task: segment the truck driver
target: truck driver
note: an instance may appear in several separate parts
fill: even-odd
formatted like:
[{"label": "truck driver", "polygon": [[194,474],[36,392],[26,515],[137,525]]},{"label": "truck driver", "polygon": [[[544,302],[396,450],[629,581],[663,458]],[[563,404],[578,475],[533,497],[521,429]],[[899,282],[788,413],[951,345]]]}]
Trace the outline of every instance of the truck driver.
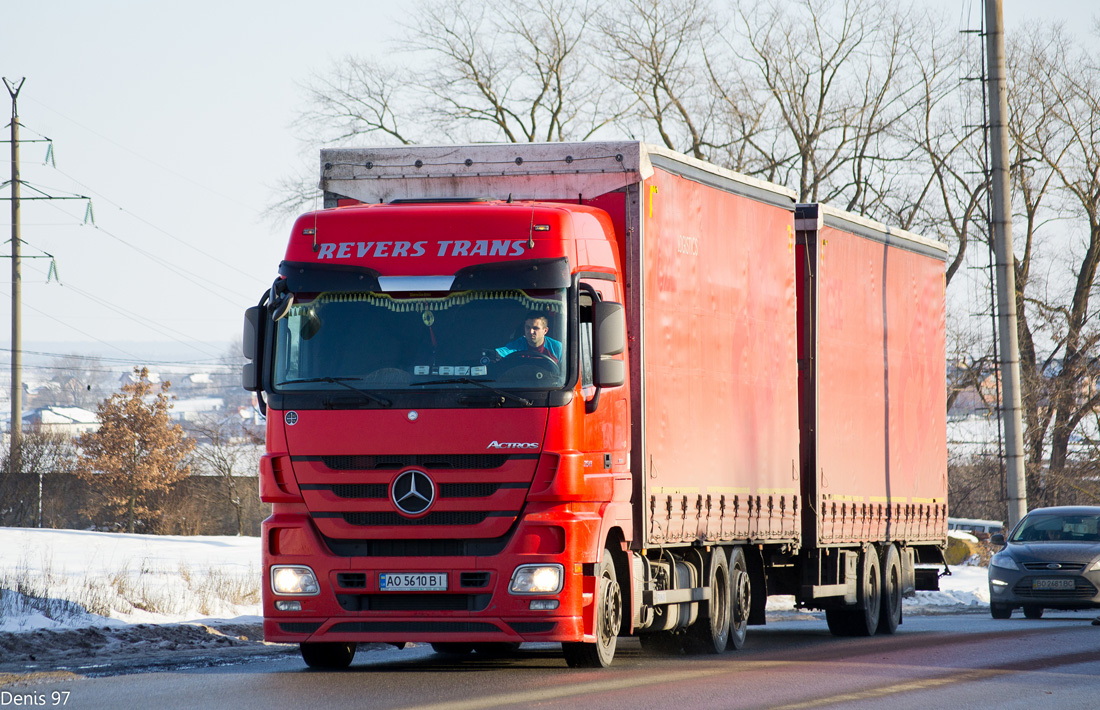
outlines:
[{"label": "truck driver", "polygon": [[562,343],[546,335],[549,329],[547,316],[536,313],[532,313],[527,316],[524,325],[524,335],[494,350],[497,356],[503,358],[514,353],[526,351],[540,354],[551,358],[555,363],[560,362],[562,351]]}]

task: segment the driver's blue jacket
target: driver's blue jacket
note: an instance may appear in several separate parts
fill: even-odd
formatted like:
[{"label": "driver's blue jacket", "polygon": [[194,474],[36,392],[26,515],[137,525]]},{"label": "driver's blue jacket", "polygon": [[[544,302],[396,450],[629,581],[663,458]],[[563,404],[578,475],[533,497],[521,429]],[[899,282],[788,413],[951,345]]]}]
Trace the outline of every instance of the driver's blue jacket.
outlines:
[{"label": "driver's blue jacket", "polygon": [[[502,358],[516,352],[525,351],[530,349],[525,337],[520,337],[494,350]],[[553,357],[555,361],[561,362],[562,344],[558,341],[549,337],[545,337],[543,347],[546,353]]]}]

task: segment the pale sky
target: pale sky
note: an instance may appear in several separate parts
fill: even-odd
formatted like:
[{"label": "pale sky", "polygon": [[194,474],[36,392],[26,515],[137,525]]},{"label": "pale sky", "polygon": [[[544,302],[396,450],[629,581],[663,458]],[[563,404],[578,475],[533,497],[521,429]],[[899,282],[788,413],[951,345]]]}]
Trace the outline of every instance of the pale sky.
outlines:
[{"label": "pale sky", "polygon": [[[0,13],[5,29],[0,46],[0,75],[12,80],[27,77],[18,101],[23,140],[45,136],[53,139],[56,168],[44,166],[45,143],[21,144],[22,178],[56,195],[82,194],[92,197],[96,227],[84,225],[84,201],[23,202],[23,348],[47,341],[79,341],[101,355],[127,357],[126,341],[223,342],[239,338],[244,308],[254,304],[274,278],[290,224],[264,222],[260,212],[275,199],[274,184],[301,166],[300,146],[290,126],[304,94],[299,85],[333,60],[351,53],[385,55],[387,43],[398,36],[402,4],[375,0],[332,0],[311,4],[284,0],[169,3],[131,0],[9,2]],[[1028,17],[1060,17],[1080,26],[1090,26],[1094,3],[1081,0],[1004,0],[1008,27]],[[0,347],[10,348],[10,260],[0,265]],[[10,253],[10,202],[0,203],[1,255]],[[190,349],[180,344],[181,358],[216,360],[224,349],[213,345]],[[944,0],[957,17],[980,0]],[[49,260],[28,257],[53,254],[60,282],[48,281]],[[4,126],[10,117],[7,92],[0,92]]]}]

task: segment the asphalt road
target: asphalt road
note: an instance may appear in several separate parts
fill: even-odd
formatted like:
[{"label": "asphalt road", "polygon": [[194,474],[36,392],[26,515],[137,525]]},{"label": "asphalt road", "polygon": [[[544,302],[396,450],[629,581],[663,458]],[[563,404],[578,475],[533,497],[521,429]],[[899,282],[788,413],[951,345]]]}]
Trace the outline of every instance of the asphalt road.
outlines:
[{"label": "asphalt road", "polygon": [[943,708],[1095,708],[1100,702],[1100,627],[1090,626],[1091,614],[1051,613],[1041,620],[994,621],[986,614],[907,617],[896,635],[864,639],[832,638],[822,619],[782,622],[751,628],[745,649],[716,656],[648,656],[634,640],[622,640],[613,667],[600,671],[567,669],[556,645],[527,645],[508,659],[440,656],[425,645],[360,653],[349,671],[321,672],[308,670],[296,655],[228,665],[91,678],[50,679],[0,690],[0,708],[22,706],[85,708],[231,708],[238,710],[296,708],[415,708],[419,710],[474,710],[515,707],[608,709],[612,708],[686,710],[713,708],[886,708],[893,710]]}]

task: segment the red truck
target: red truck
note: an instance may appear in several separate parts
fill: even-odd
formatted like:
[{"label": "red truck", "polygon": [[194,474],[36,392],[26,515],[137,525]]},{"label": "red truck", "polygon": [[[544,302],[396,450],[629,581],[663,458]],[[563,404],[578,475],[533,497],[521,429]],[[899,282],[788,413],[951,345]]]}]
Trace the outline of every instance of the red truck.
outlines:
[{"label": "red truck", "polygon": [[568,666],[610,665],[620,636],[636,636],[650,649],[714,653],[743,646],[748,625],[764,623],[768,595],[793,595],[798,608],[823,609],[833,634],[893,633],[902,619],[902,598],[918,588],[936,588],[937,571],[916,564],[940,562],[947,531],[945,411],[945,248],[940,243],[817,204],[797,204],[793,192],[658,147],[624,142],[343,149],[321,152],[324,209],[297,218],[277,280],[245,320],[243,385],[258,395],[268,418],[259,494],[273,509],[262,528],[264,633],[268,641],[298,644],[310,667],[347,667],[360,642],[425,642],[441,653],[501,653],[523,642],[560,642]]}]

